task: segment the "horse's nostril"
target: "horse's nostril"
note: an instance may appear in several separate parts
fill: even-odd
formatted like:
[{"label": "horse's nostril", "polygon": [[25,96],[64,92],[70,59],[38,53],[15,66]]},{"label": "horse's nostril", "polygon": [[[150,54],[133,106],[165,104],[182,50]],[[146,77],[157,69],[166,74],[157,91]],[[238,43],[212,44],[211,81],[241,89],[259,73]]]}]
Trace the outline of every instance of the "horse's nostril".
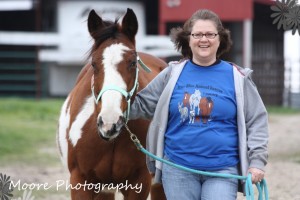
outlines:
[{"label": "horse's nostril", "polygon": [[117,126],[123,126],[125,122],[125,118],[122,116],[120,116],[118,121],[117,122]]},{"label": "horse's nostril", "polygon": [[110,131],[114,133],[119,132],[125,123],[125,118],[121,116],[120,116],[117,122],[117,123],[112,124]]},{"label": "horse's nostril", "polygon": [[102,117],[100,117],[97,123],[98,126],[102,126],[103,124],[103,122]]}]

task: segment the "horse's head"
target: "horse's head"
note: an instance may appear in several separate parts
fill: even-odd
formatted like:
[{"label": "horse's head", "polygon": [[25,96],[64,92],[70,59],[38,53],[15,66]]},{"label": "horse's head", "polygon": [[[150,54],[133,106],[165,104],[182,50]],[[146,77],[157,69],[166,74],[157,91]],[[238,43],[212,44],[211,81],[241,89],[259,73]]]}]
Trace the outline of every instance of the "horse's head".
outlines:
[{"label": "horse's head", "polygon": [[88,19],[88,29],[94,40],[94,44],[91,51],[92,64],[94,72],[91,82],[92,82],[92,94],[95,98],[96,109],[98,114],[97,119],[97,123],[99,135],[106,140],[110,140],[117,137],[121,129],[126,122],[129,113],[130,101],[136,92],[138,83],[137,82],[138,75],[137,60],[137,54],[135,48],[135,38],[138,28],[138,24],[136,16],[131,9],[127,9],[126,13],[122,20],[121,24],[118,24],[118,18],[115,22],[105,21],[100,17],[99,17],[93,9],[89,14]]}]

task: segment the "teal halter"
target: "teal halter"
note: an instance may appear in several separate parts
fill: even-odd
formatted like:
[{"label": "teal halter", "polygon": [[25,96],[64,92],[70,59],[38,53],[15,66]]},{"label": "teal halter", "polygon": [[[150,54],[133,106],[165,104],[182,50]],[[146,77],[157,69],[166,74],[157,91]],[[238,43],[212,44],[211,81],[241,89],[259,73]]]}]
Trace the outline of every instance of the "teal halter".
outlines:
[{"label": "teal halter", "polygon": [[[123,114],[126,120],[126,124],[128,122],[129,118],[130,109],[131,101],[131,97],[133,96],[134,92],[138,90],[139,83],[138,82],[138,76],[139,70],[137,65],[136,68],[136,73],[134,85],[132,89],[128,92],[122,88],[118,87],[120,86],[112,85],[108,85],[102,88],[102,89],[98,95],[97,97],[95,94],[94,90],[93,79],[92,82],[91,86],[92,94],[97,105],[102,96],[106,91],[110,90],[114,90],[119,92],[124,96],[127,101],[127,109]],[[146,66],[142,61],[139,56],[137,56],[137,60],[138,62],[146,72],[150,73],[151,71],[151,69]]]}]

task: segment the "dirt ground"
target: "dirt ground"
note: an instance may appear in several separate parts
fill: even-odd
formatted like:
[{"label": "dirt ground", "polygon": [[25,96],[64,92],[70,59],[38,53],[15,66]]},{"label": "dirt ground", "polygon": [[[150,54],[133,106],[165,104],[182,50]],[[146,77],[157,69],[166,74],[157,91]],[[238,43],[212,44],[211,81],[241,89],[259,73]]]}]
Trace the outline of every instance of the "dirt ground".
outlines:
[{"label": "dirt ground", "polygon": [[[269,149],[270,157],[266,172],[266,178],[269,190],[270,200],[300,200],[300,122],[300,114],[295,115],[272,115],[269,117],[270,127],[270,134]],[[69,192],[64,188],[56,189],[57,181],[60,180],[68,181],[68,174],[61,164],[57,163],[55,166],[47,167],[36,167],[25,165],[18,165],[14,166],[0,167],[0,172],[4,173],[11,176],[11,180],[15,181],[20,180],[25,183],[47,183],[53,187],[44,191],[41,185],[40,191],[36,188],[32,190],[32,196],[36,196],[35,200],[43,199],[44,200],[63,200],[70,199]],[[54,154],[58,154],[55,148],[48,150]],[[238,200],[246,199],[244,196],[239,195]],[[18,197],[22,196],[22,193],[19,193],[13,197]],[[119,200],[123,198],[118,195],[117,199]]]}]

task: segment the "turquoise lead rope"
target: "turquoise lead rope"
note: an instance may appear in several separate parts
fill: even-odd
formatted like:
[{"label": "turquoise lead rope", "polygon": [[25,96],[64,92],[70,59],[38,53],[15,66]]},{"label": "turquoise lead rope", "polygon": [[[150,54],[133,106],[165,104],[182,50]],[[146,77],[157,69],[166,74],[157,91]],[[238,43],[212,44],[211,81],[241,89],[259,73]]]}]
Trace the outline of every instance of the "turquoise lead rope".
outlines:
[{"label": "turquoise lead rope", "polygon": [[[126,123],[125,126],[129,134],[131,139],[136,146],[138,150],[139,150],[148,156],[152,158],[161,162],[177,168],[185,171],[194,173],[202,175],[217,177],[226,178],[233,178],[246,181],[245,182],[246,187],[245,190],[246,196],[246,200],[254,200],[255,197],[253,188],[252,184],[252,180],[251,173],[248,174],[248,176],[242,176],[229,174],[208,172],[197,170],[192,169],[173,163],[167,160],[161,158],[151,153],[144,148],[141,144],[136,135],[131,132]],[[258,200],[269,200],[269,197],[267,185],[265,178],[260,183],[256,183],[256,185],[258,192]]]}]

